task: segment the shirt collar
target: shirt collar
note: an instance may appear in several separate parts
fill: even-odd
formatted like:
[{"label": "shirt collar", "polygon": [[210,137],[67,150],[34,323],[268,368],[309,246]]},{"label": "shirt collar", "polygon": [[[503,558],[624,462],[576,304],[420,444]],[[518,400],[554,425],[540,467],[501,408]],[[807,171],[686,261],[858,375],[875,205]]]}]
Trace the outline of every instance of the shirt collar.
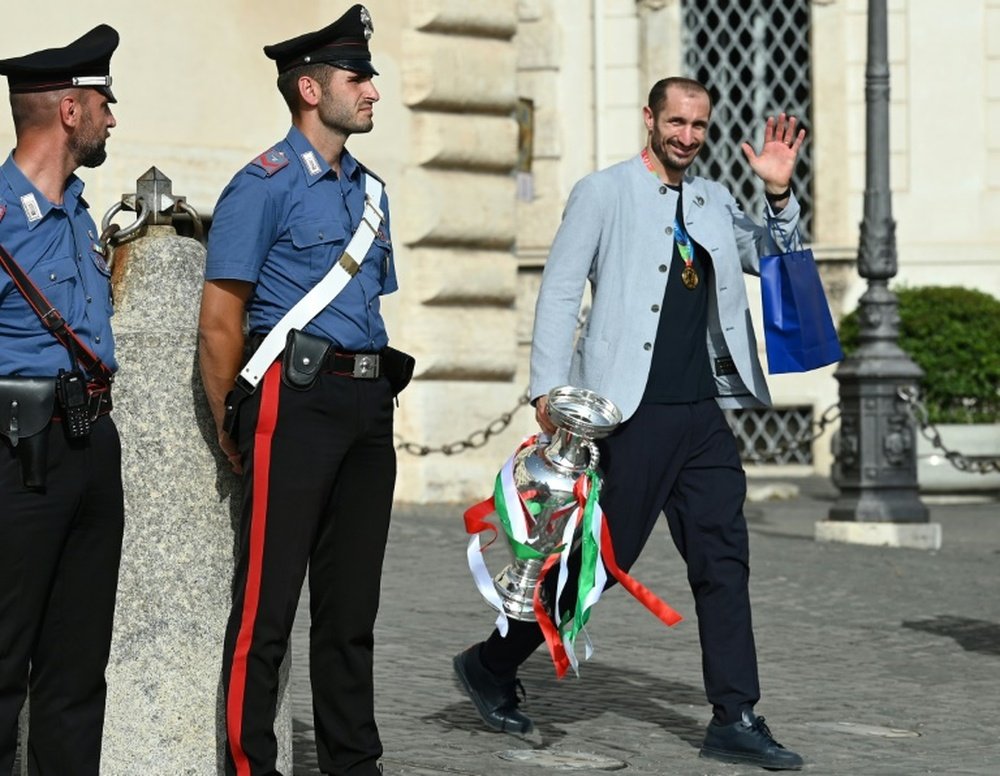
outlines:
[{"label": "shirt collar", "polygon": [[[310,186],[332,171],[330,166],[323,157],[297,127],[292,126],[286,136],[286,140],[300,163],[307,181]],[[359,168],[358,164],[351,154],[345,148],[342,152],[340,161],[341,171],[348,178],[355,179]]]},{"label": "shirt collar", "polygon": [[[71,174],[67,180],[62,205],[55,205],[37,189],[18,167],[13,158],[12,151],[0,168],[16,200],[13,204],[21,207],[25,212],[28,229],[30,231],[43,221],[50,211],[58,209],[70,212],[74,210],[84,188],[84,183],[77,175]],[[38,216],[33,219],[28,211],[32,207],[36,207]]]}]

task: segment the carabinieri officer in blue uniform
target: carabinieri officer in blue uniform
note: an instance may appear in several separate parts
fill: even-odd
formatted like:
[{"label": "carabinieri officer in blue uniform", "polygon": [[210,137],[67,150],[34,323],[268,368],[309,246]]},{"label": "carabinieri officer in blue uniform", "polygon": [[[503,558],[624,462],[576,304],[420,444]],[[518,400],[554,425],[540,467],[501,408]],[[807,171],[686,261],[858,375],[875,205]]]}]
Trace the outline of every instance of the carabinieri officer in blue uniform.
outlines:
[{"label": "carabinieri officer in blue uniform", "polygon": [[[396,469],[393,441],[393,400],[397,391],[386,349],[388,340],[378,298],[397,289],[385,195],[376,198],[377,214],[365,207],[366,187],[372,175],[344,148],[349,135],[373,129],[373,104],[379,99],[368,44],[374,26],[367,9],[357,4],[326,28],[263,49],[277,64],[279,89],[292,114],[292,126],[285,138],[239,171],[221,195],[211,225],[200,321],[200,362],[204,384],[219,430],[219,441],[235,470],[243,472],[244,490],[231,612],[225,639],[223,663],[227,734],[227,773],[242,776],[277,774],[274,726],[279,666],[285,654],[303,579],[308,565],[312,622],[310,661],[319,765],[325,774],[379,775],[382,748],[373,712],[373,634]],[[369,249],[346,262],[360,268],[334,299],[292,334],[282,358],[264,367],[263,378],[239,409],[236,440],[224,431],[224,403],[244,362],[282,317],[342,259],[363,215],[377,230]],[[244,314],[248,320],[248,339],[243,333]]]},{"label": "carabinieri officer in blue uniform", "polygon": [[[0,61],[0,75],[7,76],[17,145],[0,168],[0,243],[5,251],[0,268],[0,773],[11,773],[16,748],[18,715],[27,694],[30,698],[30,731],[25,759],[33,772],[69,776],[98,776],[106,693],[105,670],[109,654],[123,527],[123,503],[118,432],[110,417],[110,379],[116,367],[111,326],[110,274],[75,168],[99,166],[106,158],[105,142],[113,126],[110,60],[120,38],[112,27],[100,25],[67,46]],[[46,299],[69,327],[48,329],[38,315],[49,312],[38,299]]]}]

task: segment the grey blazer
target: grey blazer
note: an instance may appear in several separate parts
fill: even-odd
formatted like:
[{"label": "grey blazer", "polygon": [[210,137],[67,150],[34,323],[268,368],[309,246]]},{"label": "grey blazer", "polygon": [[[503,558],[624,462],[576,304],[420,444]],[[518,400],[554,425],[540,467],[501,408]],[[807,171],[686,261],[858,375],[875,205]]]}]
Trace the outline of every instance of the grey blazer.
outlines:
[{"label": "grey blazer", "polygon": [[[591,389],[614,402],[628,419],[635,411],[646,387],[660,314],[670,315],[670,310],[661,310],[668,273],[680,271],[671,264],[673,253],[672,229],[678,194],[651,175],[638,156],[587,176],[574,185],[546,264],[536,305],[532,345],[530,391],[533,399],[565,384]],[[768,230],[747,217],[726,187],[701,177],[687,176],[682,187],[685,225],[691,238],[710,252],[714,271],[707,336],[710,362],[714,371],[720,407],[765,407],[772,403],[759,358],[742,273],[759,274],[759,257],[779,250]],[[794,197],[778,214],[771,214],[776,230],[791,236],[798,222],[799,206]],[[592,303],[579,338],[575,335],[586,281],[591,281]]]}]

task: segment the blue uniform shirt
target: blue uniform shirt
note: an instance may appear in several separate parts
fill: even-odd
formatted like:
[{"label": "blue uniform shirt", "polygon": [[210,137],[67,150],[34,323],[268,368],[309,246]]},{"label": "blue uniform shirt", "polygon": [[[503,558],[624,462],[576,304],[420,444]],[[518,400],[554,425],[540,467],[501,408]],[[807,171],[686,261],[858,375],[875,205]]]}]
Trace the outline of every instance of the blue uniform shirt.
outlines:
[{"label": "blue uniform shirt", "polygon": [[[205,278],[209,280],[240,280],[256,284],[247,305],[250,334],[265,334],[316,284],[339,259],[360,222],[363,213],[366,170],[344,149],[340,160],[341,172],[339,177],[296,127],[292,127],[284,140],[240,170],[224,190],[215,209],[209,236]],[[397,290],[388,223],[388,203],[384,190],[380,208],[386,216],[372,245],[361,264],[360,269],[334,301],[314,318],[304,331],[328,339],[347,352],[379,351],[389,342],[380,310],[380,295]]]},{"label": "blue uniform shirt", "polygon": [[[11,154],[0,168],[0,242],[13,257],[81,339],[112,370],[117,369],[110,319],[112,312],[110,273],[97,245],[99,234],[82,195],[84,184],[76,175],[70,175],[61,205],[52,204],[18,169]],[[55,376],[59,370],[76,368],[68,350],[45,328],[5,271],[0,270],[0,374],[39,377]]]}]

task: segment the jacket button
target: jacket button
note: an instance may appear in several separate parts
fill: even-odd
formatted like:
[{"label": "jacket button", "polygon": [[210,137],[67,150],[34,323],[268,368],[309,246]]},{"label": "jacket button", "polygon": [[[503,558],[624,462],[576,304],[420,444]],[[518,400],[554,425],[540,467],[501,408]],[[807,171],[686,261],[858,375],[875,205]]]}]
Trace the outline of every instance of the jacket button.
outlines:
[{"label": "jacket button", "polygon": [[673,230],[671,226],[667,226],[664,231],[668,236],[672,235],[673,231]]},{"label": "jacket button", "polygon": [[659,189],[659,193],[662,195],[666,194],[668,190],[667,186],[663,185],[661,185]]},{"label": "jacket button", "polygon": [[651,311],[655,313],[660,311],[660,307],[658,304],[653,304],[651,307]]},{"label": "jacket button", "polygon": [[644,350],[648,351],[652,349],[652,344],[648,342],[645,342],[643,346]]},{"label": "jacket button", "polygon": [[662,264],[660,264],[658,270],[659,268],[659,272],[664,273],[667,271],[667,266]]}]

